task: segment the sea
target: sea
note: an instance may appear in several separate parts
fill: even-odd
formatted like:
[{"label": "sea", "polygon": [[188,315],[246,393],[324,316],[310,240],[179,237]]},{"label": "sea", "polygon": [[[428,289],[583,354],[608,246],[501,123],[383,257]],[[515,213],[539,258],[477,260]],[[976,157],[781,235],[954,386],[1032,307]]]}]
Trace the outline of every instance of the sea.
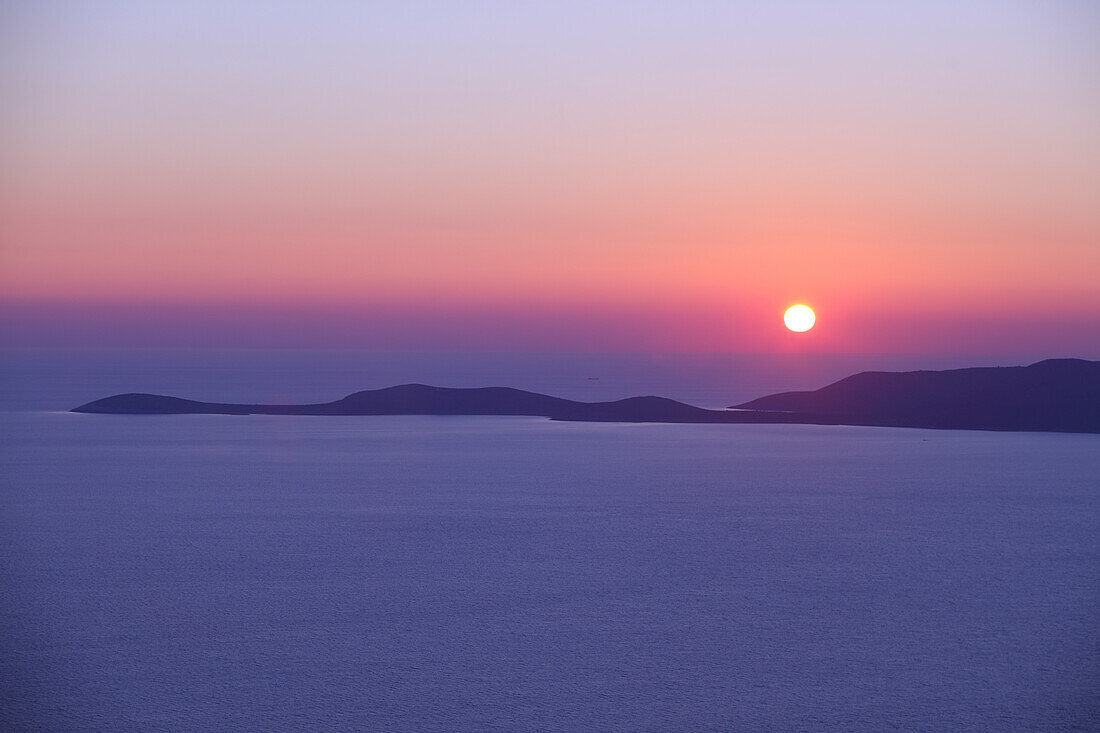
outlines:
[{"label": "sea", "polygon": [[580,400],[658,394],[717,409],[780,390],[816,388],[855,371],[1027,363],[962,357],[139,350],[8,350],[0,353],[0,730],[24,731],[1100,731],[1100,436],[799,425],[591,424],[521,417],[114,416],[69,413],[70,407],[119,392],[153,392],[209,401],[325,402],[353,391],[413,382],[452,386],[512,386]]}]

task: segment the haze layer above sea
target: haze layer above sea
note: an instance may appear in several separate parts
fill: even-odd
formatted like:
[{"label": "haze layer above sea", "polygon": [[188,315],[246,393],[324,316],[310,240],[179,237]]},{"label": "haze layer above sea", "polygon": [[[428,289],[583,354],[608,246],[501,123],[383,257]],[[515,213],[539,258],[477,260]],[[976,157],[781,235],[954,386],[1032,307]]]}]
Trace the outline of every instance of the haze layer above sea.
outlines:
[{"label": "haze layer above sea", "polygon": [[414,382],[451,387],[507,386],[582,401],[614,400],[633,396],[656,395],[715,410],[781,391],[815,389],[857,372],[871,370],[897,371],[1028,364],[1053,355],[885,355],[542,352],[392,352],[361,350],[10,349],[0,351],[0,410],[65,410],[108,395],[129,392],[165,394],[203,401],[274,403],[326,402],[357,391]]}]

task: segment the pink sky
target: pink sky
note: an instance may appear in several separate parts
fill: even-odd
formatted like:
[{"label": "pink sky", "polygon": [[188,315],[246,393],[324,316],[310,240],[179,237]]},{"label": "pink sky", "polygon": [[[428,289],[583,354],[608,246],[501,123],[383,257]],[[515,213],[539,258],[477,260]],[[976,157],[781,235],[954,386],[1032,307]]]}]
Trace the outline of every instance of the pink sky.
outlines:
[{"label": "pink sky", "polygon": [[[285,4],[15,2],[4,11],[0,204],[0,343],[7,345],[180,345],[867,352],[1100,355],[1100,10],[1084,2],[865,4],[691,4],[486,6]],[[779,315],[794,301],[817,309],[819,327],[801,337],[783,332]]]}]

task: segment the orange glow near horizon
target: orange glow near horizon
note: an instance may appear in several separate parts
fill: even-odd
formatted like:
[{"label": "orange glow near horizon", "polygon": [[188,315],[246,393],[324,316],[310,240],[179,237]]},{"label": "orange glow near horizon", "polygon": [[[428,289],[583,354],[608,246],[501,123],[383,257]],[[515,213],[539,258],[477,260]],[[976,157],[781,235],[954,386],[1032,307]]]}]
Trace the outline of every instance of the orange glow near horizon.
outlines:
[{"label": "orange glow near horizon", "polygon": [[[749,17],[718,4],[697,18],[694,10],[657,4],[626,14],[595,8],[581,30],[565,13],[513,10],[506,21],[473,7],[386,15],[362,8],[304,10],[230,13],[255,32],[255,46],[222,36],[202,5],[163,7],[134,3],[131,16],[29,19],[10,50],[14,78],[0,149],[0,316],[14,324],[0,344],[35,340],[30,324],[59,323],[56,341],[65,342],[83,311],[119,319],[127,307],[161,313],[184,340],[196,337],[183,314],[220,312],[243,323],[260,311],[338,314],[350,333],[371,334],[381,318],[403,319],[418,348],[448,341],[432,324],[453,323],[473,345],[537,347],[540,328],[547,346],[736,351],[907,351],[971,349],[977,338],[1001,353],[1053,348],[1080,353],[1084,332],[1100,330],[1100,140],[1093,39],[1082,32],[1094,18],[1086,8],[1044,13],[1028,8],[953,10],[949,24],[935,8],[851,6],[865,30],[855,34],[840,12],[767,5]],[[775,314],[795,295],[830,315],[799,340],[775,328]],[[824,26],[844,41],[819,47]],[[509,325],[514,314],[528,314],[532,328]]]}]

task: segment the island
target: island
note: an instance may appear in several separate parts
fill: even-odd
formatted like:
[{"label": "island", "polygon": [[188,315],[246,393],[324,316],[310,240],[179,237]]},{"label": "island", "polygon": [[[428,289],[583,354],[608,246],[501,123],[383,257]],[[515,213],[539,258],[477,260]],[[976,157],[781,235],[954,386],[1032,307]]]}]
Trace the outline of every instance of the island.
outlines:
[{"label": "island", "polygon": [[705,409],[662,397],[647,396],[604,402],[580,402],[507,387],[453,388],[414,384],[362,391],[328,403],[294,405],[214,403],[153,394],[127,393],[96,400],[72,409],[78,413],[143,415],[192,414],[260,415],[468,415],[535,416],[565,421],[684,423],[763,423],[840,425],[980,430],[1100,433],[1100,362],[1077,359],[1050,359],[1024,367],[982,367],[940,371],[862,372],[814,391],[778,393],[722,410]]}]

